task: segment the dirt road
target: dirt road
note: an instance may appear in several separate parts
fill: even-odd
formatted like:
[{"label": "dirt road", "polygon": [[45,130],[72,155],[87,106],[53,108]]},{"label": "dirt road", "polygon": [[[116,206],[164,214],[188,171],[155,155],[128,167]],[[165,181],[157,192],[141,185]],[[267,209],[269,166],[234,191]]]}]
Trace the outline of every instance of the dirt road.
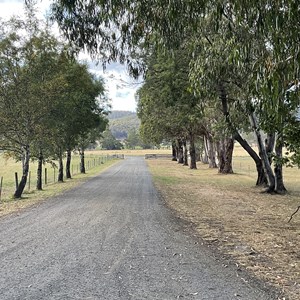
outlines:
[{"label": "dirt road", "polygon": [[25,210],[18,215],[14,214],[0,219],[0,300],[24,299],[48,299],[105,299],[109,300],[120,299],[157,299],[161,300],[174,299],[217,299],[224,300],[241,299],[255,300],[276,299],[273,293],[263,290],[257,285],[246,283],[244,274],[232,266],[226,267],[223,261],[214,257],[185,227],[164,205],[152,184],[151,178],[143,158],[133,157],[124,160],[100,175],[78,187],[67,192],[60,196],[50,199],[36,207]]}]

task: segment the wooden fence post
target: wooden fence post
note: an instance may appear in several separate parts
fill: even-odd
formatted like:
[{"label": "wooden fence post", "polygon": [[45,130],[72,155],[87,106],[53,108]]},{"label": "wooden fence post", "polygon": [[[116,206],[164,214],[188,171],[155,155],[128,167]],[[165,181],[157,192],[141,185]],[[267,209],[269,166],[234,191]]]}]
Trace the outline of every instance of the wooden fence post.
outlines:
[{"label": "wooden fence post", "polygon": [[45,168],[45,185],[47,185],[47,168]]},{"label": "wooden fence post", "polygon": [[16,191],[18,188],[18,174],[19,173],[15,172],[15,179]]},{"label": "wooden fence post", "polygon": [[30,191],[30,187],[31,181],[30,183],[31,179],[31,171],[29,171],[28,178],[28,191]]},{"label": "wooden fence post", "polygon": [[3,182],[3,176],[1,176],[0,183],[0,203],[1,201],[2,190]]}]

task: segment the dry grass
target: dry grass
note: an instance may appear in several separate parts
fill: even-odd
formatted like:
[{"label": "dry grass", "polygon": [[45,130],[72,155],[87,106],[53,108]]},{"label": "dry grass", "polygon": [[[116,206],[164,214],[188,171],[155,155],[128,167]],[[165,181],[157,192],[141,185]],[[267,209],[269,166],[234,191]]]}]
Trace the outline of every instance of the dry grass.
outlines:
[{"label": "dry grass", "polygon": [[90,152],[100,155],[107,155],[122,154],[126,156],[143,156],[146,154],[171,154],[172,152],[172,150],[168,149],[143,149],[135,150],[127,149],[124,149],[120,150],[94,150]]},{"label": "dry grass", "polygon": [[38,203],[50,197],[57,195],[78,185],[82,183],[92,177],[102,172],[109,167],[117,162],[117,160],[110,160],[102,164],[88,170],[86,174],[78,174],[71,179],[66,180],[62,183],[53,183],[48,185],[44,187],[43,191],[39,191],[33,190],[30,192],[24,191],[22,199],[17,200],[11,199],[7,199],[4,201],[0,201],[0,217],[12,213],[18,213],[25,208],[29,207]]},{"label": "dry grass", "polygon": [[[10,200],[15,190],[15,172],[19,173],[18,174],[19,180],[21,179],[22,169],[21,162],[17,162],[12,158],[8,158],[4,155],[0,153],[0,178],[3,177],[3,187],[1,197],[1,201],[6,201]],[[85,162],[86,170],[88,171],[93,168],[97,164],[106,162],[108,154],[88,151],[85,156]],[[30,193],[35,190],[36,179],[37,165],[37,161],[30,161],[30,169],[26,187],[25,188],[25,193]],[[47,163],[43,167],[43,182],[45,185],[45,168],[47,168],[47,185],[52,184],[56,182],[58,173],[57,168],[53,168],[53,164]],[[80,174],[80,158],[78,154],[73,154],[71,162],[71,172],[72,176]],[[58,166],[58,162],[54,161],[54,165]]]},{"label": "dry grass", "polygon": [[237,263],[259,277],[282,289],[293,300],[300,299],[300,213],[296,214],[292,221],[288,223],[290,217],[300,203],[300,184],[299,179],[300,171],[296,169],[286,169],[286,186],[291,192],[284,196],[263,194],[259,188],[254,187],[255,181],[255,175],[254,171],[249,175],[247,164],[251,164],[250,159],[235,157],[235,164],[239,165],[239,160],[241,159],[246,167],[239,174],[227,175],[218,175],[216,170],[208,169],[206,165],[198,164],[198,170],[192,170],[170,161],[152,160],[148,162],[156,184],[166,200],[168,205],[178,213],[181,217],[194,223],[196,229],[204,240],[216,246],[223,252],[232,256]]}]

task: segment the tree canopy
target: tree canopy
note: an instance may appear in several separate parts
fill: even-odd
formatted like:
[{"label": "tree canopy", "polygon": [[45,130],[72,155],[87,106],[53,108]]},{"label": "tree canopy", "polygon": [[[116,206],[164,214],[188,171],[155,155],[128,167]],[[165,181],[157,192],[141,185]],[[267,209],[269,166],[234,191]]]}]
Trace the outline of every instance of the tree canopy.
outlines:
[{"label": "tree canopy", "polygon": [[[95,57],[105,64],[117,60],[127,65],[133,77],[143,73],[146,79],[145,85],[139,92],[141,101],[139,115],[145,118],[142,122],[142,133],[160,139],[168,134],[167,128],[168,122],[166,118],[162,122],[158,116],[172,110],[171,114],[183,112],[182,116],[195,122],[193,116],[199,107],[202,114],[202,123],[211,116],[221,114],[224,118],[212,118],[208,127],[213,128],[215,120],[222,125],[221,135],[233,135],[248,152],[255,161],[258,169],[262,166],[271,191],[283,192],[282,165],[291,158],[283,154],[284,145],[297,154],[298,139],[292,133],[298,129],[298,121],[293,117],[299,106],[299,43],[300,37],[299,26],[300,14],[298,0],[285,0],[277,2],[251,0],[247,1],[171,1],[161,0],[141,1],[90,1],[83,4],[76,1],[59,0],[53,4],[53,15],[68,39],[79,48],[85,48]],[[251,130],[255,133],[259,149],[259,155],[255,153],[242,137],[240,133]],[[168,54],[164,62],[160,62],[157,67],[149,58],[157,53]],[[187,85],[181,76],[183,69],[188,76]],[[219,152],[218,157],[221,161],[222,146],[215,144]],[[178,51],[186,50],[185,56],[178,58]],[[210,140],[216,143],[217,135],[210,134]],[[261,130],[267,134],[267,144],[263,140]],[[164,75],[168,75],[171,80],[167,83]],[[170,98],[175,105],[167,105]],[[183,110],[185,105],[191,108],[187,111]],[[274,173],[270,164],[274,162]],[[179,109],[178,103],[184,103]],[[181,97],[185,94],[187,100]],[[177,67],[172,69],[172,64]]]}]

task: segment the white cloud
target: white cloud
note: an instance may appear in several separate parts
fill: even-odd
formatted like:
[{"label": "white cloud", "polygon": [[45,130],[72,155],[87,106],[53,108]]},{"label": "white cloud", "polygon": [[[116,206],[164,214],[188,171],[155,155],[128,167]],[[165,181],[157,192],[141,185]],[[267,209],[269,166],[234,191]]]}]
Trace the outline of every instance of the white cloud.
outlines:
[{"label": "white cloud", "polygon": [[90,61],[89,63],[91,72],[92,72],[104,78],[106,87],[108,94],[112,101],[112,110],[124,110],[135,111],[136,109],[135,94],[139,84],[131,78],[127,74],[125,66],[118,63],[113,63],[107,66],[104,71],[101,64],[97,65]]}]

